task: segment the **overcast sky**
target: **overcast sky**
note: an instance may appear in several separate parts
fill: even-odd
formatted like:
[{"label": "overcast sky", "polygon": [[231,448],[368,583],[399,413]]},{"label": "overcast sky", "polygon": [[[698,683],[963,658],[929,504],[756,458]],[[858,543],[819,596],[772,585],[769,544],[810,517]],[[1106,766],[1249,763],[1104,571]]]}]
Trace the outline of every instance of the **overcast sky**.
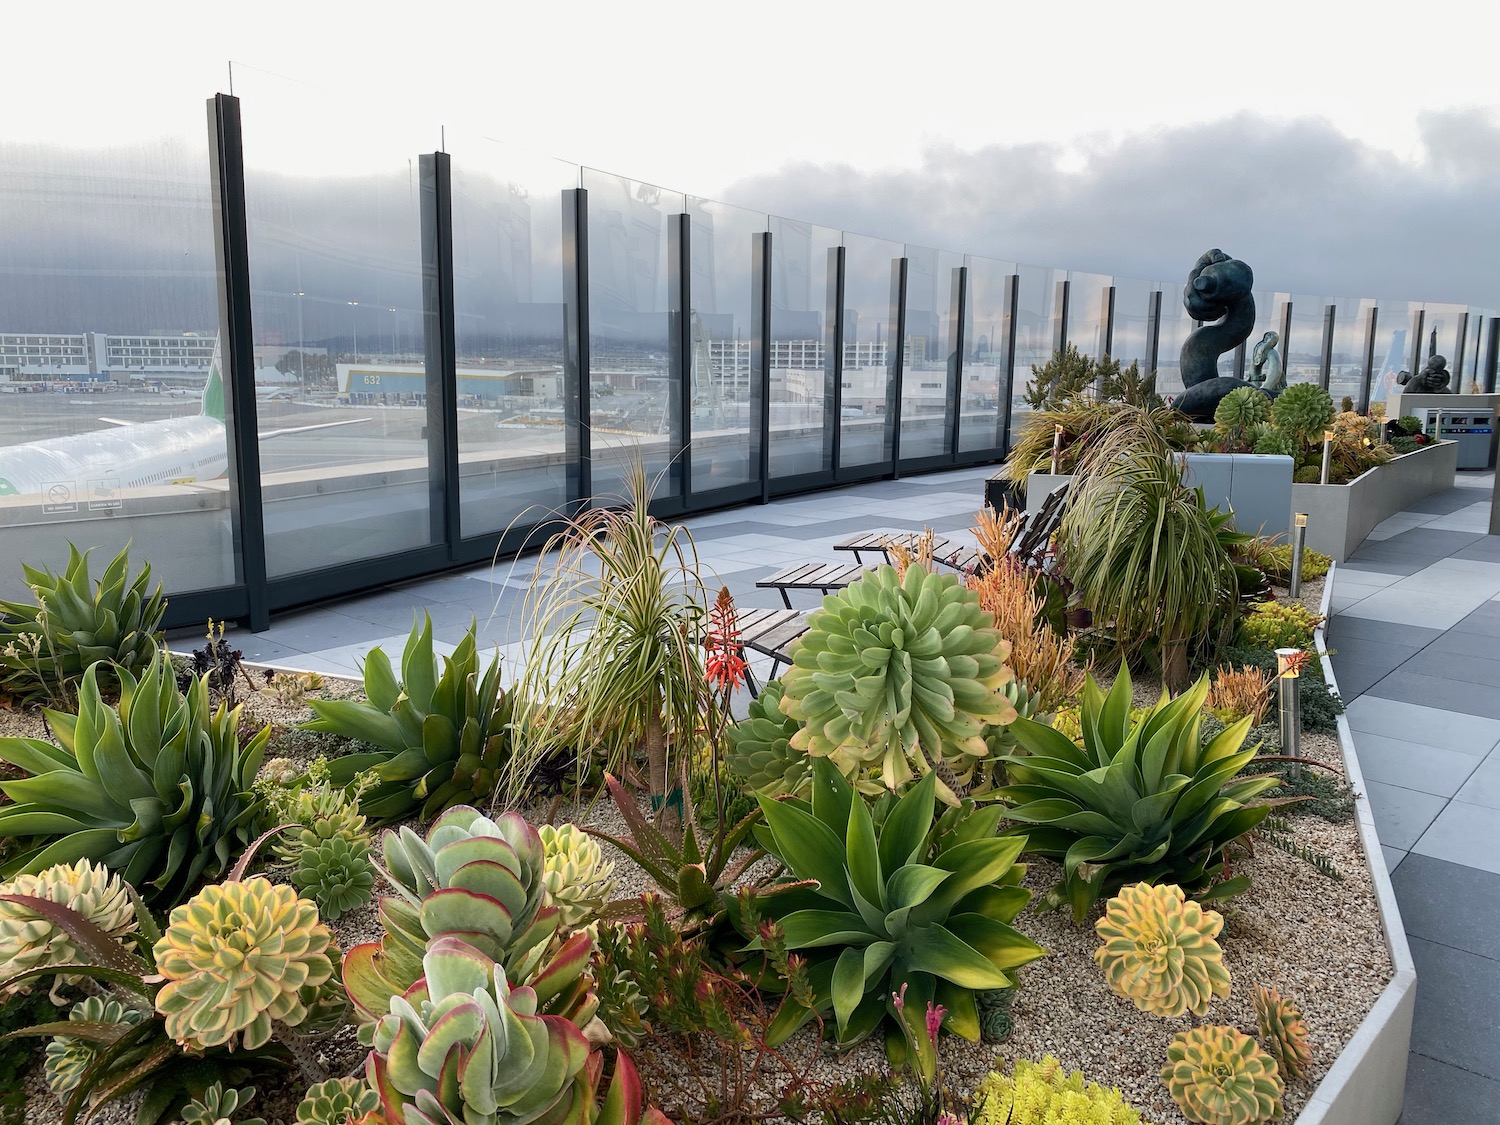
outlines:
[{"label": "overcast sky", "polygon": [[894,239],[1079,270],[1174,280],[1210,245],[1250,260],[1260,286],[1318,294],[1418,298],[1500,306],[1500,277],[1492,265],[1500,206],[1500,74],[1483,4],[1469,2],[1188,4],[788,2],[506,3],[149,3],[7,4],[0,82],[0,141],[106,146],[202,132],[204,98],[227,87],[231,58],[248,117],[255,97],[298,104],[306,129],[261,142],[286,171],[359,173],[389,166],[391,152],[429,150],[477,131],[551,155],[702,195]]}]

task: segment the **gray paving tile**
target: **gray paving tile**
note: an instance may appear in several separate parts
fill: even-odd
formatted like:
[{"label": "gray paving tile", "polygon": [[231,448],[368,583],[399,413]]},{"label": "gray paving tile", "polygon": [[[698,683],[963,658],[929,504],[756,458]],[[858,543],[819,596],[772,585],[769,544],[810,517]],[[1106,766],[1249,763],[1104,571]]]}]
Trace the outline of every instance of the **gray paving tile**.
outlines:
[{"label": "gray paving tile", "polygon": [[1481,805],[1493,809],[1500,809],[1500,757],[1493,752],[1476,768],[1457,792],[1456,799],[1471,804]]},{"label": "gray paving tile", "polygon": [[1371,809],[1374,815],[1377,833],[1383,845],[1404,850],[1411,849],[1448,803],[1445,798],[1371,780],[1367,785]]},{"label": "gray paving tile", "polygon": [[1493,1000],[1500,992],[1500,962],[1414,937],[1410,943],[1419,983],[1410,1045],[1415,1052],[1444,1062],[1490,1079],[1500,1079],[1500,1008]]},{"label": "gray paving tile", "polygon": [[[1500,1082],[1414,1051],[1409,1056],[1403,1111],[1398,1125],[1493,1125],[1500,1102]],[[1417,1004],[1421,1004],[1421,989],[1419,985]]]},{"label": "gray paving tile", "polygon": [[1500,721],[1366,694],[1349,705],[1347,713],[1351,728],[1412,742],[1457,751],[1483,759],[1500,740]]},{"label": "gray paving tile", "polygon": [[1367,780],[1448,798],[1454,797],[1472,776],[1482,760],[1474,755],[1418,744],[1364,731],[1356,731],[1354,735],[1354,744],[1361,771]]},{"label": "gray paving tile", "polygon": [[1500,875],[1412,852],[1391,880],[1407,935],[1500,961]]},{"label": "gray paving tile", "polygon": [[1339,654],[1335,652],[1334,661],[1335,674],[1341,698],[1347,703],[1362,695],[1391,672],[1392,668],[1384,664],[1373,664],[1341,658]]},{"label": "gray paving tile", "polygon": [[[1408,530],[1384,541],[1387,546],[1400,547],[1409,546],[1418,547],[1425,552],[1435,552],[1444,558],[1482,538],[1477,534],[1459,531],[1436,530],[1429,526],[1425,526]],[[1473,504],[1470,498],[1465,506]]]},{"label": "gray paving tile", "polygon": [[1372,618],[1413,626],[1447,629],[1454,626],[1490,597],[1482,592],[1450,591],[1444,587],[1433,589],[1402,589],[1398,585],[1373,592],[1355,604],[1339,611],[1341,616]]},{"label": "gray paving tile", "polygon": [[1445,651],[1423,650],[1401,665],[1404,671],[1482,686],[1500,688],[1500,659],[1490,659],[1470,654],[1457,654]]},{"label": "gray paving tile", "polygon": [[1407,852],[1381,844],[1381,849],[1388,873],[1394,873],[1408,854]]},{"label": "gray paving tile", "polygon": [[1455,631],[1444,633],[1429,644],[1430,651],[1458,656],[1471,656],[1500,661],[1500,628],[1491,633],[1465,632]]},{"label": "gray paving tile", "polygon": [[1329,622],[1326,634],[1331,645],[1336,648],[1351,640],[1378,642],[1406,647],[1419,648],[1444,635],[1441,629],[1409,625],[1383,621],[1374,618],[1336,616]]},{"label": "gray paving tile", "polygon": [[1500,694],[1481,685],[1400,670],[1388,674],[1366,692],[1381,697],[1494,719],[1500,719]]},{"label": "gray paving tile", "polygon": [[1500,852],[1494,844],[1500,840],[1500,810],[1454,800],[1447,805],[1410,849],[1415,853],[1500,874]]},{"label": "gray paving tile", "polygon": [[[294,660],[305,655],[303,651],[284,643],[280,643],[267,639],[265,634],[255,634],[238,630],[224,634],[232,647],[241,651],[243,660],[250,663],[276,665]],[[202,635],[196,632],[192,636],[168,642],[172,651],[187,654],[196,648],[202,647]]]},{"label": "gray paving tile", "polygon": [[1417,655],[1424,647],[1407,635],[1401,643],[1382,639],[1378,640],[1363,639],[1353,636],[1341,636],[1336,645],[1330,636],[1329,641],[1336,673],[1344,660],[1369,665],[1384,667],[1387,671],[1393,670]]},{"label": "gray paving tile", "polygon": [[1336,591],[1349,587],[1355,587],[1361,590],[1383,588],[1400,580],[1402,576],[1370,570],[1355,570],[1346,565],[1340,565],[1335,573],[1334,579]]},{"label": "gray paving tile", "polygon": [[[425,612],[431,617],[435,628],[465,624],[477,612],[471,605],[455,602],[440,602],[424,603],[414,600],[381,604],[358,601],[340,603],[336,611],[343,615],[370,624],[379,636],[397,629],[410,629],[415,617]],[[487,599],[493,602],[493,594]]]},{"label": "gray paving tile", "polygon": [[1500,536],[1486,536],[1463,548],[1454,553],[1453,558],[1495,562],[1500,562]]},{"label": "gray paving tile", "polygon": [[1478,606],[1475,610],[1450,627],[1453,631],[1475,633],[1488,636],[1500,635],[1500,605],[1492,601]]},{"label": "gray paving tile", "polygon": [[1356,552],[1349,560],[1339,565],[1339,570],[1367,571],[1373,573],[1391,575],[1402,577],[1415,573],[1430,564],[1423,559],[1403,558],[1399,560],[1379,560],[1371,558],[1364,558],[1360,552]]}]

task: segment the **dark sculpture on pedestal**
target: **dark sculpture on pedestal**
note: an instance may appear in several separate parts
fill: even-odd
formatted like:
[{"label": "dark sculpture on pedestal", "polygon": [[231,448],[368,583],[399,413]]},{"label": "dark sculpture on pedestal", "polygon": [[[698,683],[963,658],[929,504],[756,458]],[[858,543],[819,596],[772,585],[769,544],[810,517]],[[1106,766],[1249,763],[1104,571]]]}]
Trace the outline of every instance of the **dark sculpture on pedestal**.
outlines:
[{"label": "dark sculpture on pedestal", "polygon": [[1275,331],[1267,331],[1252,351],[1252,373],[1250,381],[1267,394],[1274,395],[1286,387],[1284,364],[1276,347],[1279,342],[1279,333]]},{"label": "dark sculpture on pedestal", "polygon": [[1219,401],[1236,388],[1253,385],[1241,379],[1218,376],[1217,357],[1242,345],[1254,327],[1253,271],[1247,264],[1214,248],[1201,256],[1191,270],[1184,291],[1183,304],[1195,320],[1205,322],[1188,336],[1181,349],[1180,372],[1186,390],[1173,406],[1197,421],[1211,421]]},{"label": "dark sculpture on pedestal", "polygon": [[1429,359],[1423,369],[1413,376],[1403,371],[1397,381],[1403,388],[1403,394],[1444,394],[1455,393],[1449,385],[1450,375],[1446,368],[1446,357],[1434,354]]}]

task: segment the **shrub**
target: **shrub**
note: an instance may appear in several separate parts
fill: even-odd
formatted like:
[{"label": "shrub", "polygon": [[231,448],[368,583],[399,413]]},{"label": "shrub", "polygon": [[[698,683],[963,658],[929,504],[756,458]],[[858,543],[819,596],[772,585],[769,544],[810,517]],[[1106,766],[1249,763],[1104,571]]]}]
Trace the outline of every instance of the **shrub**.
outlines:
[{"label": "shrub", "polygon": [[[1240,551],[1242,557],[1262,570],[1280,585],[1285,586],[1290,580],[1292,557],[1292,546],[1287,543],[1276,543],[1264,537],[1258,537],[1245,544]],[[1304,548],[1302,560],[1302,578],[1306,581],[1312,581],[1326,576],[1332,564],[1331,557],[1308,548]]]},{"label": "shrub", "polygon": [[1095,928],[1103,943],[1093,954],[1113,992],[1132,1001],[1141,1010],[1173,1019],[1188,1012],[1204,1016],[1213,997],[1228,998],[1231,980],[1216,939],[1224,923],[1221,915],[1185,898],[1180,886],[1139,883],[1123,888],[1107,905]]},{"label": "shrub", "polygon": [[1406,434],[1415,436],[1424,432],[1424,427],[1421,419],[1412,415],[1404,415],[1397,419],[1396,423]]},{"label": "shrub", "polygon": [[1168,1061],[1161,1074],[1171,1097],[1190,1121],[1206,1125],[1251,1125],[1281,1117],[1283,1085],[1275,1061],[1258,1047],[1254,1040],[1231,1027],[1206,1026],[1176,1033],[1168,1047]]},{"label": "shrub", "polygon": [[[1303,731],[1311,733],[1337,733],[1337,715],[1344,713],[1344,706],[1339,696],[1328,687],[1325,681],[1321,661],[1313,658],[1303,665],[1297,681]],[[1232,663],[1251,665],[1272,676],[1277,672],[1277,659],[1273,651],[1264,648],[1232,646],[1224,651],[1224,657]]]},{"label": "shrub", "polygon": [[[892,997],[899,983],[910,988],[903,1001],[920,1012],[928,1001],[942,1006],[948,1028],[974,1042],[980,1036],[974,990],[1010,987],[1010,972],[1045,952],[1008,924],[1031,898],[1018,884],[1025,871],[1014,864],[1026,841],[1021,836],[994,837],[1002,810],[994,805],[955,820],[952,831],[939,834],[929,856],[936,778],[931,772],[893,804],[878,830],[863,799],[828,760],[815,760],[811,800],[759,798],[767,822],[756,837],[785,866],[788,880],[755,899],[756,909],[783,931],[785,948],[805,956],[813,993],[811,1006],[788,999],[766,1039],[774,1047],[816,1014],[833,1015],[835,1040],[846,1046],[869,1036],[889,1014],[895,1020]],[[753,952],[764,949],[764,932],[746,918],[741,900],[730,899],[728,915]]]},{"label": "shrub", "polygon": [[481,673],[474,623],[450,657],[434,658],[431,617],[424,612],[408,636],[401,664],[402,678],[398,683],[386,654],[377,646],[367,655],[364,667],[365,703],[343,700],[310,700],[316,718],[301,725],[304,730],[350,737],[379,747],[375,752],[350,754],[331,760],[330,780],[343,787],[368,769],[380,780],[360,798],[363,810],[378,821],[398,819],[418,811],[426,819],[467,800],[486,800],[492,795],[510,755],[511,700],[501,688],[498,654]]},{"label": "shrub", "polygon": [[46,717],[59,745],[23,738],[0,738],[0,757],[34,776],[0,785],[15,803],[0,810],[0,836],[32,836],[41,843],[7,862],[0,875],[40,871],[57,862],[89,858],[118,871],[125,880],[156,903],[173,904],[187,897],[202,878],[221,875],[255,835],[262,804],[251,790],[269,735],[269,727],[240,744],[241,709],[210,708],[206,678],[196,680],[180,695],[169,659],[159,652],[138,679],[122,669],[118,711],[102,703],[95,665],[82,678],[77,716],[49,710]]},{"label": "shrub", "polygon": [[1308,649],[1312,647],[1314,630],[1323,620],[1322,616],[1295,602],[1262,602],[1249,607],[1240,624],[1236,642],[1244,646],[1274,651],[1280,648]]},{"label": "shrub", "polygon": [[1049,1055],[1039,1062],[1021,1059],[1015,1061],[1011,1076],[992,1071],[975,1089],[969,1125],[1143,1125],[1140,1113],[1126,1103],[1120,1090],[1085,1082],[1080,1071],[1066,1072],[1055,1057]]},{"label": "shrub", "polygon": [[1029,414],[1020,429],[1002,471],[1007,479],[1023,488],[1032,472],[1050,472],[1055,426],[1063,426],[1059,469],[1065,473],[1074,472],[1084,454],[1120,427],[1145,423],[1153,429],[1168,448],[1180,450],[1194,448],[1199,441],[1198,430],[1182,415],[1166,408],[1144,409],[1124,405],[1074,401]]},{"label": "shrub", "polygon": [[1320,441],[1324,430],[1330,426],[1334,416],[1333,402],[1329,393],[1314,383],[1297,383],[1287,387],[1275,399],[1272,406],[1272,416],[1277,428],[1290,437],[1299,446],[1305,447]]},{"label": "shrub", "polygon": [[1029,835],[1028,849],[1063,861],[1063,880],[1049,895],[1050,904],[1069,903],[1079,923],[1099,897],[1132,882],[1172,882],[1200,897],[1223,897],[1245,888],[1245,876],[1224,880],[1224,848],[1260,823],[1271,809],[1248,803],[1277,784],[1275,777],[1237,777],[1255,756],[1255,748],[1241,749],[1250,722],[1245,718],[1208,743],[1200,741],[1202,710],[1209,689],[1206,677],[1174,700],[1165,696],[1138,720],[1130,720],[1131,679],[1123,667],[1107,696],[1089,676],[1082,699],[1083,747],[1055,729],[1031,720],[1018,720],[1011,729],[1025,752],[1003,757],[1012,784],[998,791],[1016,825],[1005,832]]},{"label": "shrub", "polygon": [[[0,896],[20,896],[67,905],[100,930],[113,937],[122,937],[137,929],[137,916],[127,889],[117,875],[85,858],[73,864],[59,864],[35,874],[23,874],[0,886]],[[31,905],[0,897],[0,980],[47,966],[75,964],[80,956],[69,935]],[[17,990],[26,991],[26,985],[19,985]]]},{"label": "shrub", "polygon": [[1212,687],[1205,704],[1206,709],[1227,725],[1247,716],[1251,719],[1251,727],[1258,727],[1263,723],[1270,708],[1272,679],[1265,673],[1254,667],[1246,665],[1237,670],[1222,666],[1214,675]]},{"label": "shrub", "polygon": [[[1005,662],[1009,649],[974,594],[952,576],[934,574],[913,566],[901,580],[893,567],[885,566],[823,600],[823,608],[810,617],[808,630],[792,647],[793,666],[783,675],[782,711],[804,725],[790,740],[790,748],[832,761],[844,776],[866,788],[898,790],[917,775],[945,769],[967,786],[988,751],[984,736],[987,727],[1012,721],[1016,711],[1002,689],[1013,677]],[[942,780],[937,793],[951,805],[958,802],[951,785]],[[865,782],[867,770],[879,772],[879,784]]]},{"label": "shrub", "polygon": [[1275,1060],[1281,1073],[1289,1079],[1300,1078],[1306,1073],[1311,1061],[1307,1029],[1297,1006],[1274,989],[1262,985],[1256,987],[1254,1001],[1257,1023],[1262,1045]]},{"label": "shrub", "polygon": [[1045,620],[1043,600],[1038,594],[1030,576],[1024,569],[1003,561],[980,574],[967,576],[965,583],[977,594],[980,607],[994,619],[994,627],[1010,644],[1008,662],[1018,680],[1025,685],[1034,710],[1049,713],[1075,698],[1082,687],[1084,672],[1074,664],[1076,642],[1072,637],[1057,634]]}]

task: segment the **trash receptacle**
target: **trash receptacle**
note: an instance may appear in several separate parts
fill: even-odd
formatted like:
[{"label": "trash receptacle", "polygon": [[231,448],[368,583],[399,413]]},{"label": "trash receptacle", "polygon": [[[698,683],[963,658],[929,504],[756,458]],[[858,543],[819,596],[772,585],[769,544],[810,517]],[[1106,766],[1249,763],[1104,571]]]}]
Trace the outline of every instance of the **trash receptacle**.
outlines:
[{"label": "trash receptacle", "polygon": [[1482,469],[1490,467],[1490,454],[1494,424],[1494,413],[1490,411],[1467,409],[1461,411],[1441,410],[1437,412],[1437,438],[1457,442],[1457,469]]}]

